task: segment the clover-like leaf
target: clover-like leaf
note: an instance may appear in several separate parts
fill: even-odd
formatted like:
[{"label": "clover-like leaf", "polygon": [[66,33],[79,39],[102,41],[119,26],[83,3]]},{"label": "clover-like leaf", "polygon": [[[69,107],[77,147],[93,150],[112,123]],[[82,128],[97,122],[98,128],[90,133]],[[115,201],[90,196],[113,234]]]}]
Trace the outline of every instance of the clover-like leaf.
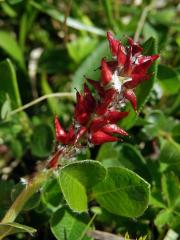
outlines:
[{"label": "clover-like leaf", "polygon": [[66,200],[70,208],[78,212],[82,212],[87,210],[87,190],[104,180],[106,174],[106,170],[105,169],[99,162],[90,160],[85,160],[83,161],[79,161],[68,165],[63,168],[59,171],[59,178],[61,189]]},{"label": "clover-like leaf", "polygon": [[143,214],[148,205],[149,197],[149,184],[143,179],[139,176],[133,172],[125,168],[117,167],[108,168],[107,176],[104,181],[100,183],[93,188],[93,196],[101,206],[110,212],[121,216],[132,217],[137,217]]}]

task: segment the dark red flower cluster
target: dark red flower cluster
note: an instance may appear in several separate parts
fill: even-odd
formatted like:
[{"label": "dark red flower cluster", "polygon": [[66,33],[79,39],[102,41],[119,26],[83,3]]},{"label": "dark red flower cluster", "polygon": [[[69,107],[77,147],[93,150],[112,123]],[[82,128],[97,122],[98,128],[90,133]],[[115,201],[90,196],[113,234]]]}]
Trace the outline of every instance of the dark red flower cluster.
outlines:
[{"label": "dark red flower cluster", "polygon": [[[90,79],[86,79],[87,83],[84,84],[83,93],[77,92],[76,97],[77,101],[76,103],[73,121],[67,133],[62,127],[57,117],[55,119],[56,142],[59,144],[56,152],[50,160],[48,167],[56,167],[58,164],[58,160],[60,156],[67,157],[72,157],[76,150],[87,145],[98,145],[107,142],[112,142],[121,140],[120,136],[126,136],[129,134],[117,125],[119,120],[127,116],[129,112],[123,112],[122,109],[127,101],[130,101],[135,111],[137,110],[136,96],[134,92],[135,87],[146,80],[150,79],[151,74],[147,73],[149,68],[159,55],[145,56],[142,55],[142,48],[130,38],[128,38],[128,46],[123,46],[121,42],[114,38],[109,31],[107,35],[111,52],[113,57],[113,61],[107,61],[103,58],[101,62],[100,73],[101,71],[100,80],[96,81]],[[95,95],[92,94],[87,84],[91,85],[95,90]]]}]

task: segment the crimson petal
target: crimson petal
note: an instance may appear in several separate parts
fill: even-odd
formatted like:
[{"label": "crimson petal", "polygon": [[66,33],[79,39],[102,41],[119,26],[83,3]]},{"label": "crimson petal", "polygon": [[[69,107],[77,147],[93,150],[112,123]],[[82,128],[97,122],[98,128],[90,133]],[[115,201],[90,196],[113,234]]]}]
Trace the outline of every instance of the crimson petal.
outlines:
[{"label": "crimson petal", "polygon": [[107,85],[112,79],[112,73],[109,67],[108,66],[108,65],[105,59],[102,59],[101,64],[101,83],[102,81],[103,85]]},{"label": "crimson petal", "polygon": [[125,53],[125,49],[120,43],[118,49],[117,60],[119,65],[124,65],[127,59],[126,52]]},{"label": "crimson petal", "polygon": [[114,36],[110,33],[112,32],[107,32],[107,36],[109,43],[110,49],[113,56],[117,56],[119,44],[119,41],[113,37]]},{"label": "crimson petal", "polygon": [[90,142],[95,145],[99,145],[104,143],[107,142],[114,142],[119,140],[118,138],[105,133],[106,132],[100,131],[96,131],[98,132],[93,133],[91,137]]},{"label": "crimson petal", "polygon": [[63,128],[62,127],[57,116],[56,116],[54,121],[55,127],[55,133],[57,142],[59,142],[64,143],[66,138],[67,134]]},{"label": "crimson petal", "polygon": [[153,62],[154,61],[158,58],[159,58],[159,56],[157,53],[156,55],[146,56],[140,55],[137,57],[137,61],[139,65],[140,64],[150,60]]},{"label": "crimson petal", "polygon": [[137,102],[135,93],[132,91],[134,90],[128,89],[124,92],[124,97],[131,102],[132,105],[135,111],[137,110]]},{"label": "crimson petal", "polygon": [[98,81],[96,81],[86,78],[86,80],[96,89],[94,90],[98,90],[97,91],[101,97],[104,97],[105,95],[105,91],[103,87],[102,87]]},{"label": "crimson petal", "polygon": [[128,133],[126,131],[119,127],[115,124],[108,124],[101,128],[102,131],[108,134],[119,134],[124,136],[128,136]]},{"label": "crimson petal", "polygon": [[129,37],[128,40],[129,45],[132,47],[132,55],[134,55],[138,53],[141,53],[143,49],[138,43],[134,42],[132,38]]},{"label": "crimson petal", "polygon": [[151,76],[152,75],[142,74],[133,74],[131,75],[132,79],[133,80],[126,82],[128,83],[123,84],[128,88],[134,88],[139,84],[146,80],[149,80]]},{"label": "crimson petal", "polygon": [[129,113],[130,112],[124,112],[114,111],[116,110],[112,111],[112,109],[110,112],[110,110],[106,112],[105,117],[106,118],[108,122],[113,123],[115,123],[127,116]]},{"label": "crimson petal", "polygon": [[96,132],[97,131],[105,125],[107,124],[107,120],[102,117],[101,118],[97,118],[93,119],[93,120],[90,126],[90,131],[92,132]]}]

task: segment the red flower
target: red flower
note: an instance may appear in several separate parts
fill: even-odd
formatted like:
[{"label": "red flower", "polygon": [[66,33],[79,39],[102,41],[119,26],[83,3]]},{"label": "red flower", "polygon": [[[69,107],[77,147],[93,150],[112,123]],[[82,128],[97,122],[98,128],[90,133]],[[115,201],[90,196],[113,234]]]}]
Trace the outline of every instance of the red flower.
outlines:
[{"label": "red flower", "polygon": [[59,145],[57,148],[57,152],[54,154],[49,162],[48,167],[53,168],[58,166],[59,158],[64,156],[69,159],[75,153],[78,148],[84,147],[85,143],[90,142],[91,144],[98,145],[107,142],[121,141],[121,137],[129,135],[126,131],[117,125],[118,121],[126,117],[130,113],[120,111],[128,99],[136,112],[137,108],[137,101],[134,89],[144,81],[148,81],[153,73],[148,73],[148,71],[153,62],[159,57],[159,55],[145,56],[142,55],[142,48],[139,44],[134,42],[131,38],[128,38],[128,42],[129,46],[123,46],[121,42],[114,38],[112,34],[108,31],[107,36],[109,42],[110,50],[113,56],[113,60],[107,62],[104,57],[99,68],[101,73],[99,82],[86,78],[87,82],[95,89],[95,98],[86,84],[84,84],[83,93],[77,92],[76,95],[77,100],[74,113],[74,119],[67,132],[63,129],[57,117],[55,117],[55,126],[56,140]]},{"label": "red flower", "polygon": [[132,91],[134,90],[128,89],[124,92],[124,97],[130,101],[135,111],[137,110],[137,105],[136,96],[134,92]]},{"label": "red flower", "polygon": [[76,121],[80,124],[85,125],[90,119],[91,114],[94,110],[95,106],[96,105],[95,100],[86,84],[84,86],[84,95],[83,95],[78,92],[77,93],[76,95],[77,99],[76,107],[75,108],[75,112],[74,116]]},{"label": "red flower", "polygon": [[102,131],[98,131],[94,133],[93,133],[90,139],[90,142],[95,145],[99,145],[107,142],[114,142],[119,140],[118,138],[110,135]]},{"label": "red flower", "polygon": [[102,59],[101,64],[101,83],[102,81],[103,85],[107,85],[111,80],[112,78],[112,74],[111,70],[106,62],[106,60],[104,59]]},{"label": "red flower", "polygon": [[[111,51],[112,55],[116,57],[116,61],[115,59],[112,64],[112,62],[107,63],[113,74],[112,75],[112,83],[120,94],[123,85],[125,89],[134,89],[138,85],[144,81],[149,80],[152,74],[148,74],[148,70],[152,64],[159,56],[160,55],[144,56],[141,53],[143,49],[142,48],[139,44],[134,42],[131,38],[128,38],[129,47],[126,47],[122,46],[121,42],[114,38],[111,33],[107,33],[107,38],[108,38]],[[136,97],[134,92],[125,90],[123,96],[132,103],[134,109],[136,110],[137,106],[136,101]],[[119,84],[118,81],[118,77],[119,79]],[[118,44],[119,41],[119,46]]]},{"label": "red flower", "polygon": [[55,123],[54,121],[55,125],[55,129],[56,141],[59,142],[64,143],[66,139],[67,135],[67,134],[63,128],[62,127],[57,116],[55,118]]},{"label": "red flower", "polygon": [[111,33],[109,32],[107,32],[107,36],[109,43],[110,49],[113,56],[117,56],[119,45],[119,41],[113,37]]}]

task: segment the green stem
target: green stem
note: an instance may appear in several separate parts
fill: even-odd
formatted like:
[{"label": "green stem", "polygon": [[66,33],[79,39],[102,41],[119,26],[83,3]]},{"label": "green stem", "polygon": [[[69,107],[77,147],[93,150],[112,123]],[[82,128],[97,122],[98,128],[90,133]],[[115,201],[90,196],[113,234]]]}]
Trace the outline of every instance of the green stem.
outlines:
[{"label": "green stem", "polygon": [[35,105],[40,102],[49,98],[56,97],[61,97],[74,98],[74,93],[65,92],[63,93],[55,93],[47,94],[42,96],[37,99],[34,100],[24,105],[23,106],[16,109],[10,112],[9,115],[13,115],[26,109],[34,105]]},{"label": "green stem", "polygon": [[37,192],[47,178],[52,174],[52,170],[45,170],[47,171],[40,172],[35,175],[33,179],[29,181],[25,188],[16,199],[7,212],[1,222],[2,223],[9,223],[14,221],[20,212],[23,208],[26,203],[32,196],[35,192]]},{"label": "green stem", "polygon": [[91,225],[96,217],[97,214],[95,213],[92,217],[84,230],[81,235],[79,239],[77,240],[82,240],[86,234]]},{"label": "green stem", "polygon": [[137,27],[134,37],[134,41],[137,42],[139,41],[139,38],[143,29],[145,22],[149,12],[155,7],[155,0],[152,0],[149,5],[144,8],[139,21]]}]

